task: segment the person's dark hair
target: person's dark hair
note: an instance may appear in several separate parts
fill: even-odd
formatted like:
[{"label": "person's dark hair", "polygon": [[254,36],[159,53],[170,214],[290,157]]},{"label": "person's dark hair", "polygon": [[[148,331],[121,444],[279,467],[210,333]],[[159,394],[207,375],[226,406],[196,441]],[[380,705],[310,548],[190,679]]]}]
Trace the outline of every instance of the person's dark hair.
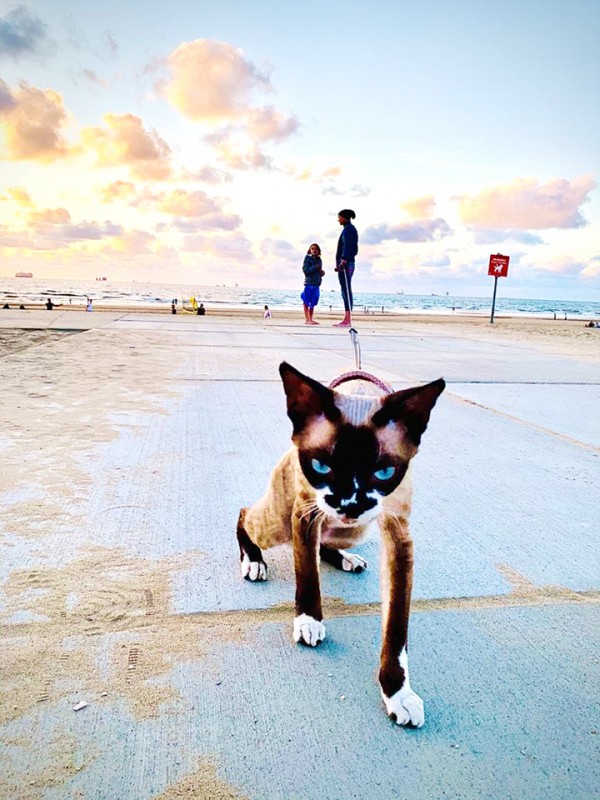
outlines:
[{"label": "person's dark hair", "polygon": [[320,257],[321,253],[321,249],[320,246],[316,243],[312,243],[309,247],[307,251],[307,255],[310,255],[311,253],[311,248],[314,246],[316,246],[318,250],[318,254]]},{"label": "person's dark hair", "polygon": [[344,209],[338,212],[338,216],[342,217],[349,220],[353,219],[357,216],[356,215],[354,211],[350,209]]}]

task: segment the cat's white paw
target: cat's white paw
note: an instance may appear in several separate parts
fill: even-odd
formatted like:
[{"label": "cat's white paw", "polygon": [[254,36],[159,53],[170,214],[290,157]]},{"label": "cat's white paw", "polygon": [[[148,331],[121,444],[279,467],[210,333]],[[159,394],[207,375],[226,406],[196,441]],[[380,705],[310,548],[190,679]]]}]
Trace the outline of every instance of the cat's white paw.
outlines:
[{"label": "cat's white paw", "polygon": [[325,627],[322,622],[317,621],[312,617],[306,614],[301,614],[294,619],[293,626],[293,637],[295,642],[302,642],[313,647],[325,639]]},{"label": "cat's white paw", "polygon": [[348,571],[356,573],[360,573],[368,568],[368,561],[359,555],[342,550],[339,551],[342,556],[342,567],[344,571]]},{"label": "cat's white paw", "polygon": [[389,717],[394,716],[397,724],[402,726],[410,724],[417,728],[423,727],[425,720],[423,700],[414,692],[410,688],[405,686],[389,698],[382,692],[381,694]]},{"label": "cat's white paw", "polygon": [[245,554],[241,562],[241,571],[242,577],[253,582],[260,581],[267,581],[267,570],[265,562],[254,562],[250,560],[247,554]]}]

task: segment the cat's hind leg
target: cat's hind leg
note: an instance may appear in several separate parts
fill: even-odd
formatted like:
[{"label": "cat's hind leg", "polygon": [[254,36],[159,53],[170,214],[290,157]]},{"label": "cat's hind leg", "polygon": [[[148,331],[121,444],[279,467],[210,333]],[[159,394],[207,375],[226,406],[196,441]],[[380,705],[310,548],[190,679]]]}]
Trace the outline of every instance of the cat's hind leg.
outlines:
[{"label": "cat's hind leg", "polygon": [[245,517],[247,509],[243,508],[240,513],[237,525],[237,537],[240,550],[241,570],[242,577],[253,582],[267,580],[267,565],[263,558],[261,549],[252,540],[244,527]]},{"label": "cat's hind leg", "polygon": [[368,567],[368,562],[361,556],[344,550],[332,548],[320,545],[320,558],[324,561],[337,569],[348,572],[361,573]]}]

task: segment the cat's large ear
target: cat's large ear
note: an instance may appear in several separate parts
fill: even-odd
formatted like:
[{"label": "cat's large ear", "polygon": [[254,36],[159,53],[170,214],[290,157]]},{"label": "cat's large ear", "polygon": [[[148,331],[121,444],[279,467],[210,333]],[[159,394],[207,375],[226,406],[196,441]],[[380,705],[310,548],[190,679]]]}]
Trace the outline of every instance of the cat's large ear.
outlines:
[{"label": "cat's large ear", "polygon": [[333,391],[317,381],[303,374],[286,362],[281,362],[279,370],[282,379],[287,400],[287,412],[293,424],[294,434],[301,432],[309,418],[323,415],[332,422],[340,417],[341,413],[335,405]]},{"label": "cat's large ear", "polygon": [[438,398],[445,388],[445,381],[441,378],[433,382],[421,386],[399,391],[388,395],[384,400],[381,408],[374,414],[372,421],[375,426],[382,427],[392,421],[402,424],[406,429],[412,442],[418,446],[422,435],[427,427],[431,412]]}]

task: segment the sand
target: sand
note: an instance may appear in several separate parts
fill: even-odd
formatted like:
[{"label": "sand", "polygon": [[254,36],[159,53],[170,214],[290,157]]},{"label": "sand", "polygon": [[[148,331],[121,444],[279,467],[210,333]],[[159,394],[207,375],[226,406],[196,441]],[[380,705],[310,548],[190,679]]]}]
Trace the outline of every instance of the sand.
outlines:
[{"label": "sand", "polygon": [[[293,610],[287,605],[258,612],[188,615],[171,613],[173,578],[192,561],[201,563],[204,553],[195,551],[156,559],[144,555],[144,530],[131,529],[128,549],[100,542],[103,520],[88,518],[90,496],[96,491],[85,461],[95,457],[96,445],[113,441],[135,420],[168,413],[168,403],[177,401],[176,383],[169,380],[183,368],[184,354],[168,344],[158,331],[110,330],[68,331],[68,314],[63,314],[60,330],[0,328],[0,417],[3,421],[0,457],[3,491],[10,502],[2,519],[0,540],[7,579],[2,588],[6,603],[0,612],[0,630],[3,641],[0,662],[0,722],[18,721],[43,706],[70,706],[80,699],[98,707],[119,701],[135,721],[152,719],[167,710],[185,711],[185,700],[165,679],[181,660],[203,662],[206,673],[218,680],[219,668],[210,658],[212,639],[235,644],[252,636],[257,624],[289,621]],[[383,332],[518,342],[536,351],[573,356],[594,365],[600,363],[600,330],[585,328],[583,322],[500,317],[493,326],[482,318],[356,314],[355,325],[365,339]],[[52,770],[43,765],[26,775],[10,760],[0,764],[0,796],[9,797],[19,786],[23,797],[40,798],[46,789],[62,785],[96,759],[92,750],[82,762],[68,733],[49,744],[60,753]],[[161,798],[195,797],[236,798],[243,796],[225,783],[209,760],[203,760],[182,780],[174,782]],[[509,595],[485,598],[488,606],[583,601],[580,594],[556,588],[539,589],[506,568],[505,575],[515,588]],[[198,326],[237,319],[258,327],[298,327],[309,333],[322,328],[305,329],[297,312],[275,312],[273,320],[263,321],[260,311],[209,311],[207,317],[194,319]],[[380,613],[377,604],[351,605],[330,598],[327,602],[328,615]],[[107,490],[117,491],[121,475],[115,465],[104,477]],[[442,600],[440,608],[472,607],[474,601]],[[437,601],[415,603],[415,611],[430,611]],[[27,752],[27,742],[12,742],[12,751]],[[337,315],[321,314],[323,331]],[[184,315],[169,316],[174,325],[184,323]],[[114,501],[104,512],[124,511]],[[164,460],[178,458],[176,447]],[[49,321],[66,309],[47,314]],[[148,466],[160,471],[161,463]]]}]

